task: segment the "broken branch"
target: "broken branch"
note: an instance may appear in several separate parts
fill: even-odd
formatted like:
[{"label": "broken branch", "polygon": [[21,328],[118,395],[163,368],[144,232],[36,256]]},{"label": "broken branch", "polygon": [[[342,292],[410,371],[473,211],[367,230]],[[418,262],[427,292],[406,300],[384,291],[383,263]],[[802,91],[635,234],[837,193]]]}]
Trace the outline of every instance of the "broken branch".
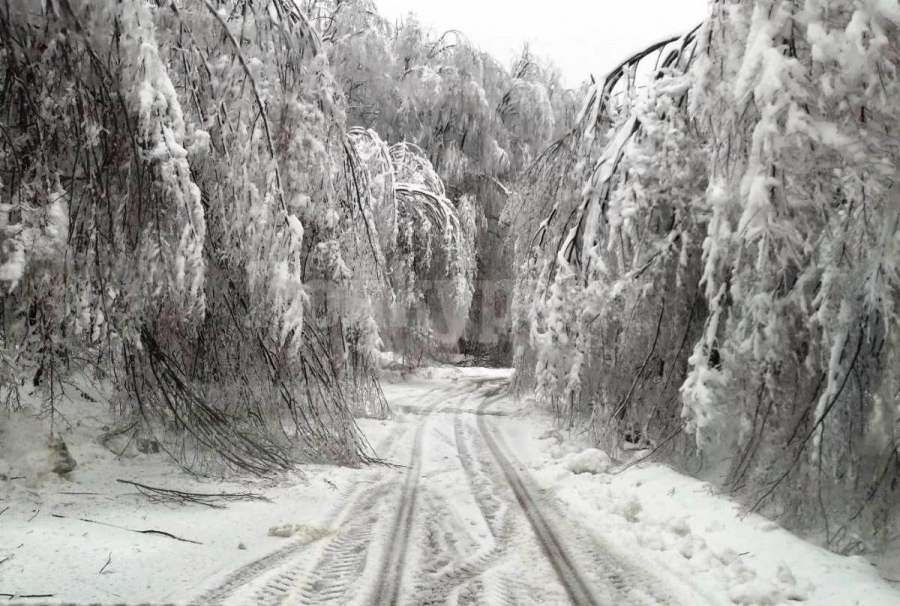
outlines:
[{"label": "broken branch", "polygon": [[154,534],[164,536],[176,540],[193,544],[202,545],[200,542],[183,538],[167,532],[153,529],[143,530],[134,529],[103,522],[96,521],[84,518],[71,518],[58,514],[50,514],[54,517],[62,519],[76,519],[83,522],[97,524],[137,533],[146,534]]},{"label": "broken branch", "polygon": [[154,487],[127,480],[117,479],[117,482],[133,486],[150,499],[168,502],[176,501],[183,502],[192,502],[214,508],[224,508],[224,506],[214,502],[218,500],[227,501],[253,500],[260,501],[270,501],[265,496],[251,492],[237,493],[198,493],[181,491],[173,489]]}]

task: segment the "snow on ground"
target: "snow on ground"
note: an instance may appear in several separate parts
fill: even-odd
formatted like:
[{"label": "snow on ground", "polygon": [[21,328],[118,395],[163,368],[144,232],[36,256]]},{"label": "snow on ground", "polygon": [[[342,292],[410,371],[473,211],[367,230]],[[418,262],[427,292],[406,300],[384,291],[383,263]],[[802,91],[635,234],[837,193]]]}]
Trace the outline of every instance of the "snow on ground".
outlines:
[{"label": "snow on ground", "polygon": [[559,432],[549,431],[529,414],[506,423],[507,442],[515,443],[520,459],[540,488],[551,490],[576,518],[612,549],[667,576],[679,578],[715,603],[748,606],[789,606],[803,604],[815,606],[898,606],[900,593],[881,577],[874,566],[862,558],[839,556],[803,540],[757,514],[742,516],[740,505],[725,497],[713,494],[710,484],[682,475],[665,466],[656,464],[640,464],[617,474],[615,468],[604,471],[607,459],[598,451],[559,444]]},{"label": "snow on ground", "polygon": [[[164,454],[141,454],[119,457],[96,441],[107,419],[107,406],[79,398],[68,407],[63,436],[78,466],[65,478],[49,472],[51,457],[36,435],[46,435],[47,424],[21,415],[5,416],[0,424],[0,545],[0,598],[37,594],[51,597],[19,600],[23,603],[184,603],[219,585],[232,572],[287,545],[312,542],[331,531],[331,517],[347,500],[354,488],[381,473],[378,468],[351,469],[325,465],[306,465],[295,473],[268,481],[248,479],[237,481],[198,480],[182,471]],[[253,492],[269,500],[226,503],[223,509],[203,505],[153,502],[131,486],[116,482],[119,478],[153,486],[200,493]],[[397,444],[384,442],[392,428],[407,421],[402,415],[392,421],[361,419],[358,423],[380,455],[390,459]],[[419,399],[428,379],[414,378],[398,391],[385,384],[393,404],[402,406],[406,398]],[[196,543],[180,541],[159,534],[139,534],[130,530],[159,530]],[[453,376],[452,370],[438,369],[439,376]],[[283,538],[285,526],[295,531]]]},{"label": "snow on ground", "polygon": [[[62,434],[78,466],[65,478],[46,471],[46,452],[37,433],[30,433],[31,448],[25,449],[23,425],[34,426],[38,421],[3,416],[0,455],[0,473],[11,479],[0,479],[0,594],[51,594],[46,598],[20,600],[24,603],[179,603],[218,583],[232,571],[288,544],[313,541],[329,531],[326,520],[370,469],[356,470],[316,464],[276,480],[200,481],[183,472],[164,454],[139,454],[120,458],[97,442],[107,406],[79,400],[82,418],[70,417],[71,431]],[[268,500],[224,503],[224,509],[195,504],[154,502],[117,478],[148,485],[200,493],[251,492],[265,496]],[[270,527],[297,526],[291,537],[269,536]],[[180,541],[157,533],[136,533],[129,530],[159,530],[193,542]]]},{"label": "snow on ground", "polygon": [[[78,465],[67,478],[37,471],[49,463],[23,436],[34,434],[28,420],[6,421],[0,441],[0,473],[14,479],[0,480],[0,594],[54,594],[50,597],[20,603],[200,603],[210,590],[219,591],[228,604],[242,604],[290,578],[306,562],[314,568],[296,573],[308,581],[329,571],[328,560],[343,536],[362,568],[344,580],[357,600],[370,600],[388,566],[384,561],[407,548],[394,542],[395,519],[408,491],[410,464],[419,467],[408,536],[409,560],[397,580],[407,604],[428,593],[427,583],[451,581],[470,565],[483,570],[483,591],[499,600],[527,589],[526,604],[567,603],[542,552],[530,537],[531,529],[496,468],[478,429],[482,421],[498,439],[515,469],[539,489],[537,500],[557,504],[544,512],[585,564],[594,552],[584,536],[638,573],[630,579],[654,578],[682,606],[704,603],[726,606],[897,606],[900,596],[864,559],[837,556],[802,540],[758,515],[742,517],[735,502],[713,494],[709,485],[655,464],[639,465],[618,473],[609,456],[555,430],[548,414],[504,394],[509,370],[438,366],[383,384],[396,416],[389,421],[359,421],[378,454],[397,466],[346,469],[316,464],[275,480],[201,481],[184,474],[163,453],[118,457],[96,441],[106,405],[80,403],[84,413],[64,436]],[[269,500],[232,502],[222,509],[193,504],[153,502],[116,478],[182,490],[208,493],[253,491]],[[286,551],[303,556],[241,576],[240,571]],[[602,559],[584,577],[602,582]],[[158,530],[190,541],[133,530]],[[235,588],[221,591],[228,579],[237,579]],[[414,444],[422,444],[419,464]]]},{"label": "snow on ground", "polygon": [[[305,467],[302,473],[282,478],[277,487],[256,482],[228,483],[196,482],[174,467],[160,455],[149,455],[126,461],[114,461],[112,456],[88,445],[75,443],[72,450],[79,465],[68,480],[49,478],[37,486],[15,481],[0,483],[0,509],[7,508],[0,518],[0,559],[9,558],[0,567],[0,594],[53,594],[42,602],[69,603],[109,602],[160,603],[180,601],[208,586],[213,586],[231,571],[293,541],[306,541],[328,530],[324,520],[346,494],[351,477],[361,472],[325,466]],[[198,492],[258,492],[271,500],[229,503],[224,510],[196,504],[154,503],[129,486],[116,483],[118,477],[151,485]],[[269,528],[287,525],[300,525],[296,538],[269,536]],[[159,530],[200,544],[189,543],[154,534],[140,534],[122,529]]]}]

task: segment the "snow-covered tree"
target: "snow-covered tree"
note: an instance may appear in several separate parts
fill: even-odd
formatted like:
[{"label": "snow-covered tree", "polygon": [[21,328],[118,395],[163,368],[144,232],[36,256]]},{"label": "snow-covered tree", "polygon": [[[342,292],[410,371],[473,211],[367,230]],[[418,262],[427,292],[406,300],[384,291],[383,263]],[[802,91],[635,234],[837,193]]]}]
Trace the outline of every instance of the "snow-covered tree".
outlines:
[{"label": "snow-covered tree", "polygon": [[[473,208],[477,226],[476,246],[478,265],[476,269],[471,317],[465,339],[474,343],[505,337],[508,330],[506,284],[510,279],[511,258],[506,225],[499,220],[515,183],[528,165],[574,113],[575,95],[560,86],[558,72],[525,49],[510,69],[472,45],[461,32],[452,31],[436,34],[427,30],[412,15],[395,25],[387,23],[368,0],[336,2],[319,1],[308,3],[325,33],[323,37],[334,72],[346,99],[349,124],[375,131],[387,141],[405,141],[419,148],[445,184],[447,196],[456,203],[466,197]],[[456,347],[457,333],[435,326],[446,347]],[[430,319],[437,324],[443,323],[435,305]],[[496,305],[500,321],[494,326],[492,309]]]},{"label": "snow-covered tree", "polygon": [[389,146],[373,131],[356,127],[348,135],[358,158],[358,181],[365,185],[365,220],[379,237],[377,244],[383,278],[374,285],[382,311],[381,324],[392,345],[410,355],[423,352],[432,339],[433,321],[442,323],[440,333],[455,339],[462,335],[472,296],[475,227],[470,201],[464,196],[456,206],[446,196],[443,182],[421,150],[412,144],[400,143]]},{"label": "snow-covered tree", "polygon": [[357,304],[346,323],[330,322],[348,302],[350,262],[363,269],[373,250],[345,258],[354,239],[345,233],[361,194],[351,186],[344,118],[317,31],[293,1],[148,3],[140,0],[113,3],[97,0],[77,4],[12,2],[1,18],[4,26],[4,175],[0,277],[5,289],[3,340],[5,390],[14,395],[25,371],[48,389],[51,407],[61,388],[60,374],[78,367],[111,376],[122,393],[120,414],[140,419],[140,432],[151,432],[198,465],[212,452],[235,466],[261,473],[284,468],[299,456],[352,462],[366,456],[350,411],[385,412],[371,362],[379,340],[370,314]]},{"label": "snow-covered tree", "polygon": [[832,548],[853,548],[849,523],[884,521],[897,497],[897,400],[886,392],[893,383],[898,266],[897,136],[900,10],[894,2],[759,0],[752,2],[713,2],[707,22],[684,38],[655,45],[627,60],[589,92],[576,130],[547,150],[535,166],[516,232],[519,266],[515,314],[519,384],[527,387],[531,376],[540,396],[570,421],[587,418],[597,438],[612,448],[650,447],[654,453],[732,461],[723,483],[743,493],[749,506],[790,513],[792,522],[824,520]]}]

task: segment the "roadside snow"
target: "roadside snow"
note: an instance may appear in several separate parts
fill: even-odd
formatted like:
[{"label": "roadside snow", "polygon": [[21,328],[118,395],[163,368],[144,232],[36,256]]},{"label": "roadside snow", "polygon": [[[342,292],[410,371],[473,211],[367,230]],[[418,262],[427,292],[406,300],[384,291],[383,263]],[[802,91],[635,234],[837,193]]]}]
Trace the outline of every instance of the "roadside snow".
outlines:
[{"label": "roadside snow", "polygon": [[881,578],[874,566],[861,557],[842,557],[801,539],[759,515],[742,516],[739,505],[725,497],[713,494],[710,484],[682,475],[665,466],[645,463],[616,474],[604,453],[590,448],[574,454],[561,451],[557,432],[545,432],[536,420],[522,417],[504,423],[508,443],[514,444],[521,463],[530,470],[537,485],[555,494],[570,514],[617,554],[707,597],[711,604],[750,606],[897,606],[900,602],[900,592]]},{"label": "roadside snow", "polygon": [[[81,400],[68,411],[67,423],[56,422],[78,466],[64,478],[49,472],[46,440],[48,426],[31,418],[1,413],[2,441],[0,448],[0,477],[0,594],[51,594],[49,598],[18,600],[22,603],[176,603],[186,601],[212,587],[236,569],[293,542],[312,542],[328,534],[328,516],[342,504],[357,481],[374,470],[356,470],[323,465],[304,466],[303,470],[274,480],[200,481],[180,470],[165,454],[136,454],[120,457],[98,443],[107,406]],[[269,500],[222,503],[223,509],[192,503],[154,502],[131,486],[115,482],[120,478],[158,487],[201,493],[254,492]],[[291,526],[290,537],[270,536],[270,528]],[[132,532],[145,530],[162,531],[185,540],[181,541],[161,534]]]},{"label": "roadside snow", "polygon": [[[310,542],[327,534],[327,514],[339,505],[354,471],[322,466],[304,469],[305,474],[282,478],[280,485],[197,482],[167,464],[160,454],[152,456],[160,460],[115,462],[89,456],[85,448],[76,446],[74,455],[80,464],[69,480],[46,480],[37,490],[1,481],[0,510],[9,507],[0,518],[0,559],[9,558],[0,568],[0,593],[54,595],[42,602],[65,603],[179,603],[218,583],[226,574],[293,541]],[[130,478],[147,484],[195,492],[252,491],[265,495],[271,502],[232,502],[223,510],[192,504],[155,503],[126,486],[114,482],[117,477]],[[270,536],[269,529],[285,525],[301,529],[289,538]],[[189,543],[154,534],[139,534],[125,529],[162,531],[200,544]]]},{"label": "roadside snow", "polygon": [[575,474],[587,473],[592,474],[602,474],[608,472],[611,465],[610,457],[604,452],[595,448],[590,448],[576,454],[571,454],[566,457],[564,464],[565,468]]}]

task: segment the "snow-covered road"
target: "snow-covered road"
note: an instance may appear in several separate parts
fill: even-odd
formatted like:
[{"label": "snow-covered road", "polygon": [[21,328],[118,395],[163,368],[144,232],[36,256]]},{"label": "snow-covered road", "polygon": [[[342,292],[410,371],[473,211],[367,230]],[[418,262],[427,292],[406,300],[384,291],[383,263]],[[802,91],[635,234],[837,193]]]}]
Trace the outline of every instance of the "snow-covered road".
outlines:
[{"label": "snow-covered road", "polygon": [[[315,464],[275,481],[214,482],[192,479],[159,454],[120,460],[95,442],[96,429],[86,422],[68,437],[79,466],[70,478],[47,477],[35,483],[9,482],[0,502],[0,594],[15,594],[14,603],[37,603],[23,594],[47,594],[39,602],[263,605],[405,605],[446,604],[521,605],[588,604],[616,606],[887,606],[900,604],[900,593],[870,563],[860,557],[841,557],[806,542],[759,515],[744,516],[736,503],[715,493],[711,485],[652,463],[624,469],[574,436],[554,431],[552,419],[531,404],[508,397],[509,370],[436,368],[384,386],[395,416],[390,420],[360,422],[376,451],[388,464],[355,469]],[[223,509],[152,501],[114,481],[121,476],[155,485],[211,493],[251,489],[266,496],[268,501],[233,502]],[[145,528],[162,530],[190,541],[132,532]]]},{"label": "snow-covered road", "polygon": [[537,486],[523,463],[517,459],[504,430],[504,422],[518,411],[507,397],[508,375],[504,372],[481,371],[462,374],[449,381],[416,383],[388,390],[397,419],[376,445],[380,453],[395,465],[357,487],[334,517],[335,535],[315,543],[289,561],[276,561],[271,568],[254,563],[238,572],[223,585],[203,595],[196,603],[222,602],[232,604],[493,604],[700,605],[710,602],[673,577],[661,577],[634,563],[615,557],[555,499]]}]

